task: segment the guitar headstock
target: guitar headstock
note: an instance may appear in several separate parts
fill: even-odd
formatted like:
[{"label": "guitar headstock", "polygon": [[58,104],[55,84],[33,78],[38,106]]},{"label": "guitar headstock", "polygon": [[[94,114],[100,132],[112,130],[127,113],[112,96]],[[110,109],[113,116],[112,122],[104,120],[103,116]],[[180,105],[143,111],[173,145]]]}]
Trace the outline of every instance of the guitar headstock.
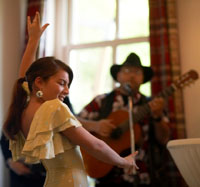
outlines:
[{"label": "guitar headstock", "polygon": [[174,84],[176,88],[182,88],[189,85],[199,78],[199,77],[198,73],[194,70],[191,70],[186,73],[180,76],[180,77],[177,81],[176,80]]}]

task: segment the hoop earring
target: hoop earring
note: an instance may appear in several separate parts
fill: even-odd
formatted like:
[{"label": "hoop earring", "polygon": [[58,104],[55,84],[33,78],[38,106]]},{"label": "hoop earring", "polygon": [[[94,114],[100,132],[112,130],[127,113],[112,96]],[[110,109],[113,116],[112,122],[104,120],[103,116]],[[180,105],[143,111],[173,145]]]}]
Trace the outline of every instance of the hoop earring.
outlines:
[{"label": "hoop earring", "polygon": [[39,98],[41,98],[43,96],[43,92],[40,90],[36,92],[36,96]]}]

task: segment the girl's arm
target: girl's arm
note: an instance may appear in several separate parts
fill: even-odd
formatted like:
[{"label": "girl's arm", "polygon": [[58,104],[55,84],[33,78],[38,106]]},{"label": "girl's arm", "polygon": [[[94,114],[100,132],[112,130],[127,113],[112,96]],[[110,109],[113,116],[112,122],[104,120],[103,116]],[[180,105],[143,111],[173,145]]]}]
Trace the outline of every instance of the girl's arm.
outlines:
[{"label": "girl's arm", "polygon": [[119,155],[104,142],[91,134],[86,130],[82,127],[76,127],[78,128],[72,127],[62,132],[70,141],[86,150],[86,151],[97,159],[98,159],[106,163],[107,163],[123,168],[130,170],[134,167],[138,168],[135,163],[134,158],[134,157],[137,153],[131,154],[128,156],[124,158]]},{"label": "girl's arm", "polygon": [[29,36],[28,41],[24,54],[22,58],[22,61],[20,66],[19,75],[20,78],[25,76],[25,74],[27,70],[32,63],[35,59],[36,53],[39,43],[40,38],[42,34],[49,24],[46,24],[41,27],[40,24],[40,16],[39,12],[36,12],[36,14],[32,22],[31,21],[30,17],[28,16],[27,20],[28,38]]}]

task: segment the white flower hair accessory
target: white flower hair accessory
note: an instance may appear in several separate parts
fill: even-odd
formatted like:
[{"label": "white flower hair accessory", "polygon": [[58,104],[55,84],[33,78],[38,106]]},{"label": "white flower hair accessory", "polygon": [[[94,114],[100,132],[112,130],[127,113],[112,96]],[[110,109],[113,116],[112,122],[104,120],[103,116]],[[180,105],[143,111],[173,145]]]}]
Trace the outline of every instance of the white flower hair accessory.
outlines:
[{"label": "white flower hair accessory", "polygon": [[28,87],[28,82],[26,81],[25,80],[22,84],[23,89],[24,89],[27,94],[27,103],[30,99],[30,91]]}]

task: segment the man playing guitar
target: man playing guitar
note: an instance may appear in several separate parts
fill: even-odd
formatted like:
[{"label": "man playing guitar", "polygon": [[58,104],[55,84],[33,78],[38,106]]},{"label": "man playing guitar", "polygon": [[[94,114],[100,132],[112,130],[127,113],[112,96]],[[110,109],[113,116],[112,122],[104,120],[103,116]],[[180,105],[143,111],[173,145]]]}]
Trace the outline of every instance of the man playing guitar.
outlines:
[{"label": "man playing guitar", "polygon": [[[140,107],[147,103],[150,112],[137,122],[138,128],[134,128],[136,148],[139,152],[136,158],[137,165],[140,169],[136,173],[136,175],[128,175],[121,169],[113,167],[105,174],[99,174],[99,176],[95,176],[101,169],[94,166],[95,171],[90,173],[92,177],[96,178],[96,187],[117,186],[126,187],[135,185],[139,187],[148,186],[155,186],[155,180],[156,175],[154,170],[158,170],[160,166],[153,167],[158,162],[153,163],[150,152],[152,143],[159,145],[157,146],[165,145],[169,139],[170,134],[170,130],[168,126],[169,121],[164,112],[164,99],[161,97],[156,97],[150,101],[150,100],[139,92],[140,85],[151,80],[153,76],[153,71],[151,67],[146,67],[141,65],[140,58],[135,53],[131,53],[122,65],[113,65],[111,68],[111,74],[114,80],[121,84],[119,87],[115,88],[112,92],[97,96],[82,110],[79,116],[87,120],[101,120],[101,125],[97,136],[100,135],[103,139],[107,137],[109,142],[111,132],[117,127],[115,124],[115,119],[125,111],[128,113],[128,94],[125,85],[131,89],[133,101],[133,119]],[[112,147],[122,155],[127,155],[130,151],[130,140],[127,141],[126,135],[124,135],[125,140],[121,139]],[[124,145],[124,150],[117,150],[118,145],[120,144]],[[108,117],[112,114],[115,114],[117,111],[116,116]],[[83,158],[85,162],[88,158]],[[102,168],[103,173],[106,169]],[[91,162],[92,158],[87,160]],[[160,186],[158,182],[156,185]],[[87,169],[87,162],[86,167]]]}]

